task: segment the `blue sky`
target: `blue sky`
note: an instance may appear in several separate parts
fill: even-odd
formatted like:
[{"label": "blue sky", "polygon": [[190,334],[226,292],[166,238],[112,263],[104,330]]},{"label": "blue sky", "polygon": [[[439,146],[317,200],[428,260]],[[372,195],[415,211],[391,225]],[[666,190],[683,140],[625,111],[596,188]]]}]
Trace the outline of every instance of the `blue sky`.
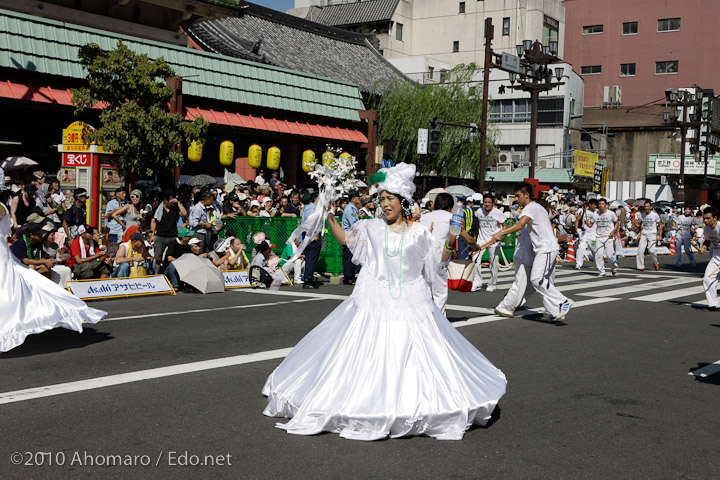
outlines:
[{"label": "blue sky", "polygon": [[284,12],[294,7],[294,0],[249,0],[250,2],[270,8]]}]

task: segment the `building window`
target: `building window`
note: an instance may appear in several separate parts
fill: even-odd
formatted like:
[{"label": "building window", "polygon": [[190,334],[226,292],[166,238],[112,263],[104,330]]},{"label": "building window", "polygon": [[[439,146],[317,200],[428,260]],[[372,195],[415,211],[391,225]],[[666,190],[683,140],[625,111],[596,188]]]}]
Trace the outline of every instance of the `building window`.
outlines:
[{"label": "building window", "polygon": [[396,40],[401,41],[403,40],[403,24],[397,23],[396,24]]},{"label": "building window", "polygon": [[656,68],[655,75],[674,74],[678,74],[678,66],[679,62],[676,60],[674,61],[664,61],[656,62]]},{"label": "building window", "polygon": [[443,83],[445,82],[447,78],[448,70],[444,69],[441,69],[440,72],[440,82]]},{"label": "building window", "polygon": [[622,77],[635,76],[636,67],[636,63],[629,63],[625,64],[621,64],[620,67],[620,76]]},{"label": "building window", "polygon": [[549,98],[540,98],[538,101],[538,126],[544,126],[548,127],[555,126],[563,126],[564,101],[564,97],[551,97]]},{"label": "building window", "polygon": [[594,34],[599,34],[603,33],[604,27],[602,24],[600,25],[596,25],[584,26],[582,27],[582,31],[583,35]]},{"label": "building window", "polygon": [[431,81],[434,81],[434,67],[429,65],[427,75],[427,79]]},{"label": "building window", "polygon": [[596,65],[592,66],[582,66],[581,69],[581,74],[584,75],[602,74],[602,69],[601,65]]},{"label": "building window", "polygon": [[502,35],[507,37],[510,33],[510,18],[508,17],[504,17],[503,20],[502,31]]},{"label": "building window", "polygon": [[662,32],[679,31],[680,27],[681,19],[679,18],[671,18],[667,19],[658,19],[658,26],[657,31]]},{"label": "building window", "polygon": [[550,41],[558,42],[559,22],[556,20],[548,16],[544,16],[543,29],[543,45],[549,45]]},{"label": "building window", "polygon": [[531,108],[529,99],[507,99],[493,101],[490,110],[489,121],[497,123],[526,123],[530,121],[530,110]]},{"label": "building window", "polygon": [[465,2],[459,2],[459,12],[460,14],[464,14],[465,12]]},{"label": "building window", "polygon": [[459,44],[461,42],[457,41],[453,41],[453,53],[455,53],[459,52],[460,49]]},{"label": "building window", "polygon": [[638,31],[638,23],[639,22],[636,21],[632,22],[625,22],[623,23],[623,27],[622,34],[625,35],[637,35]]}]

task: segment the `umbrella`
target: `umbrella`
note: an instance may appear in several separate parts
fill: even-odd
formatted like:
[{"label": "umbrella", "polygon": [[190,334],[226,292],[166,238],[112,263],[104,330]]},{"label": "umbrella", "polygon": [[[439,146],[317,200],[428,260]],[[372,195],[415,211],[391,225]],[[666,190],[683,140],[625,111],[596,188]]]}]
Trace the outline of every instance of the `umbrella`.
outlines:
[{"label": "umbrella", "polygon": [[217,181],[217,179],[208,175],[204,174],[200,174],[192,177],[185,181],[185,184],[191,186],[195,186],[214,185]]},{"label": "umbrella", "polygon": [[625,207],[628,207],[628,204],[626,202],[619,200],[615,200],[610,203],[610,206],[613,208]]},{"label": "umbrella", "polygon": [[211,293],[220,293],[224,292],[224,277],[221,271],[213,265],[211,261],[205,258],[202,258],[187,252],[173,262],[177,271],[180,280],[194,287],[204,294]]},{"label": "umbrella", "polygon": [[646,200],[644,199],[638,199],[634,201],[633,200],[632,206],[637,207],[643,207]]},{"label": "umbrella", "polygon": [[445,192],[445,189],[441,188],[436,188],[429,190],[426,195],[430,200],[434,202],[436,197],[439,193],[441,193]]},{"label": "umbrella", "polygon": [[463,196],[467,197],[473,195],[475,191],[463,185],[454,185],[447,188],[446,191],[448,193],[455,196]]},{"label": "umbrella", "polygon": [[7,157],[2,163],[0,167],[7,171],[24,169],[28,167],[38,165],[38,163],[26,157],[18,156]]}]

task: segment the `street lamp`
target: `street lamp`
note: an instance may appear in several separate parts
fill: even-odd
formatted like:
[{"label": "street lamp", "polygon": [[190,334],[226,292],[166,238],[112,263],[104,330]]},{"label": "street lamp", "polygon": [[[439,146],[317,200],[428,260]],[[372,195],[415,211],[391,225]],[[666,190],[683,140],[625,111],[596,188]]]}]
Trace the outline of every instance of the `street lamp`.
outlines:
[{"label": "street lamp", "polygon": [[[689,128],[694,127],[698,127],[697,150],[699,152],[700,138],[699,128],[703,123],[696,109],[702,105],[702,93],[699,96],[700,100],[696,100],[696,93],[685,90],[680,91],[670,88],[665,90],[665,93],[669,106],[675,107],[673,119],[670,117],[669,112],[663,112],[663,118],[665,123],[676,127],[681,130],[681,146],[680,169],[678,188],[678,202],[685,202],[685,185],[684,178],[686,134]],[[688,112],[690,107],[696,107],[692,118],[688,118]],[[694,90],[702,92],[702,88],[694,84]]]},{"label": "street lamp", "polygon": [[[564,67],[551,68],[551,65],[561,61],[557,56],[557,42],[553,41],[545,45],[538,41],[524,40],[522,44],[516,46],[523,73],[510,72],[511,89],[520,90],[530,92],[532,107],[531,114],[529,168],[529,178],[535,178],[537,122],[539,94],[553,89],[565,83],[560,81],[564,74]],[[519,75],[518,85],[515,85],[515,80]],[[552,81],[554,76],[557,81]]]}]

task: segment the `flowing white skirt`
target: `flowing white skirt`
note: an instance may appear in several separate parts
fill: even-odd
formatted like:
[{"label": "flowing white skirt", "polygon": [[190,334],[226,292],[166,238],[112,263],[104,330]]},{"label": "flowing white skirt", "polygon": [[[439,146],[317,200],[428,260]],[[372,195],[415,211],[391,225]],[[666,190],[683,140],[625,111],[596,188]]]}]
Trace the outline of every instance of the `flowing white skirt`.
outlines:
[{"label": "flowing white skirt", "polygon": [[60,327],[82,332],[82,322],[97,323],[105,316],[106,312],[89,307],[82,301],[49,279],[19,263],[10,250],[4,240],[0,240],[0,352],[6,352],[23,343],[27,336]]},{"label": "flowing white skirt", "polygon": [[337,433],[348,439],[367,440],[425,434],[440,439],[461,439],[471,424],[485,425],[506,389],[506,377],[453,327],[431,300],[427,285],[423,279],[404,285],[401,300],[391,300],[386,286],[361,273],[353,294],[298,343],[278,368],[269,376],[262,391],[270,400],[263,413],[268,416],[292,418],[288,423],[276,425],[291,434],[310,435],[324,431]]}]

